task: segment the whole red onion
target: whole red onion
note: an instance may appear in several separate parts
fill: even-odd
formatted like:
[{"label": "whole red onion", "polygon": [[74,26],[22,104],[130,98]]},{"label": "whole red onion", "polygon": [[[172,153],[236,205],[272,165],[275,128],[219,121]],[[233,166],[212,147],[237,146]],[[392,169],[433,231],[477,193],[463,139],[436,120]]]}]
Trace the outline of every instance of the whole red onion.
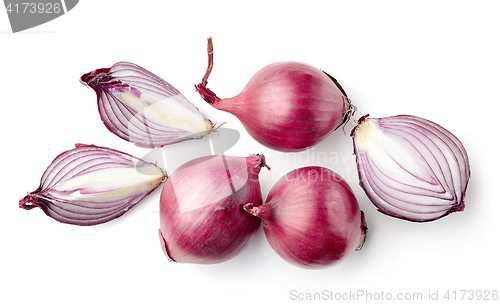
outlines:
[{"label": "whole red onion", "polygon": [[302,151],[315,145],[322,141],[334,130],[346,122],[355,110],[344,91],[335,79],[326,73],[310,65],[297,62],[282,62],[270,64],[257,72],[250,80],[240,94],[232,98],[220,99],[210,90],[206,87],[213,63],[213,52],[211,39],[209,39],[209,65],[206,73],[201,83],[196,86],[198,92],[209,104],[218,109],[231,113],[237,117],[251,136],[265,146],[279,151],[290,152]]},{"label": "whole red onion", "polygon": [[336,173],[324,167],[312,166],[293,170],[282,177],[273,187],[269,193],[265,204],[257,207],[248,206],[247,211],[263,219],[264,232],[268,241],[273,249],[285,260],[294,265],[305,268],[322,268],[332,266],[346,258],[357,249],[361,249],[364,243],[367,229],[363,213],[359,208],[356,198],[347,183]]},{"label": "whole red onion", "polygon": [[246,212],[243,206],[256,207],[262,204],[262,198],[258,174],[263,166],[268,168],[263,155],[252,155],[248,157],[236,157],[220,155],[202,157],[185,163],[170,175],[162,190],[160,202],[160,240],[163,249],[168,258],[176,262],[185,263],[212,264],[227,261],[242,252],[253,238],[262,221]]}]

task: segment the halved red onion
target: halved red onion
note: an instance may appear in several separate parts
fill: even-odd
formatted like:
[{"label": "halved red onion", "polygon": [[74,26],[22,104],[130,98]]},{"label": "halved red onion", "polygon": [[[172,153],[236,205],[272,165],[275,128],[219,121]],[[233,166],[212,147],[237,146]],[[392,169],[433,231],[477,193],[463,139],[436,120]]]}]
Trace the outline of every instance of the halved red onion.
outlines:
[{"label": "halved red onion", "polygon": [[270,191],[265,204],[255,207],[249,205],[245,207],[247,211],[263,219],[264,232],[268,241],[273,249],[286,261],[296,266],[306,268],[323,268],[333,266],[346,258],[356,250],[360,250],[365,241],[367,229],[363,214],[351,189],[341,176],[326,168],[317,166],[311,166],[293,170],[280,178]]},{"label": "halved red onion", "polygon": [[248,157],[238,157],[220,155],[203,157],[189,161],[174,171],[169,177],[162,190],[160,204],[160,240],[164,253],[170,260],[181,263],[212,264],[226,261],[234,257],[244,250],[253,238],[261,224],[261,220],[249,214],[244,210],[243,205],[258,206],[262,204],[262,198],[258,176],[262,167],[266,166],[264,155],[252,155]]},{"label": "halved red onion", "polygon": [[423,118],[407,115],[403,115],[381,118],[370,118],[366,116],[360,118],[357,125],[351,132],[353,139],[359,175],[360,184],[369,198],[379,211],[391,216],[417,222],[423,222],[435,220],[454,212],[465,210],[464,198],[470,175],[470,167],[468,157],[465,149],[461,142],[451,133],[439,125]]},{"label": "halved red onion", "polygon": [[39,188],[25,196],[19,203],[20,208],[28,210],[37,207],[41,208],[47,215],[62,223],[86,226],[104,223],[119,217],[159,186],[166,177],[162,169],[152,163],[147,163],[140,159],[119,151],[99,146],[77,144],[76,148],[65,152],[56,157],[43,174]]},{"label": "halved red onion", "polygon": [[127,62],[118,62],[110,68],[102,68],[85,74],[80,78],[80,82],[91,87],[97,94],[99,112],[102,120],[107,128],[116,135],[141,147],[159,147],[191,139],[200,139],[209,134],[214,127],[210,120],[206,119],[194,105],[172,85],[154,74],[135,64]]}]

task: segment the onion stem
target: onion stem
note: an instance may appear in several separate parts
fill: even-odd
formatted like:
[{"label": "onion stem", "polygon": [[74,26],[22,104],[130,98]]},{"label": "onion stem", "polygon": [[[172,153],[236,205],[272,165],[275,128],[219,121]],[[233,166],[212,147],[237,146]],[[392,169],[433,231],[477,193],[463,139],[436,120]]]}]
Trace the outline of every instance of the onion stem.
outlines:
[{"label": "onion stem", "polygon": [[195,85],[196,90],[206,102],[212,105],[216,104],[220,99],[216,96],[217,95],[205,86],[208,84],[208,77],[210,76],[213,66],[213,51],[212,36],[207,39],[208,64],[206,72],[201,82],[197,85]]},{"label": "onion stem", "polygon": [[211,73],[213,66],[213,48],[212,37],[209,37],[207,40],[207,44],[208,62],[208,66],[205,74],[202,80],[201,84],[202,86],[206,86],[208,82],[208,78]]}]

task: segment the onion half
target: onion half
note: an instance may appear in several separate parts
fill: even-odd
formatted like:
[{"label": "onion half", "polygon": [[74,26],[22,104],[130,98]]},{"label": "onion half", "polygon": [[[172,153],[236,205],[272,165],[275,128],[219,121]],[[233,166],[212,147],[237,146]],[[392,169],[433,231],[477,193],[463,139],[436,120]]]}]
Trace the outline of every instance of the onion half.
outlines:
[{"label": "onion half", "polygon": [[77,144],[76,148],[65,152],[56,157],[43,174],[39,188],[25,196],[19,203],[19,207],[28,210],[38,207],[42,209],[46,215],[60,222],[70,224],[85,226],[101,224],[117,218],[122,215],[159,186],[166,177],[162,169],[152,163],[147,163],[140,159],[119,151],[99,146]]},{"label": "onion half", "polygon": [[257,207],[247,206],[246,210],[256,216],[262,218],[265,235],[272,248],[286,261],[296,266],[304,268],[323,268],[332,266],[342,261],[357,249],[361,249],[365,241],[367,229],[363,214],[352,191],[346,182],[336,173],[324,167],[311,166],[293,170],[280,178],[270,191],[265,204]]},{"label": "onion half", "polygon": [[465,149],[461,142],[451,133],[439,125],[423,118],[407,115],[403,115],[381,118],[370,118],[366,115],[360,118],[357,125],[351,132],[353,140],[359,176],[360,184],[371,201],[381,212],[394,217],[417,222],[423,222],[435,220],[457,211],[462,211],[465,207],[464,198],[470,175],[470,167],[468,157]]},{"label": "onion half", "polygon": [[167,82],[154,74],[135,64],[127,62],[118,62],[110,68],[102,68],[85,74],[80,78],[80,82],[91,87],[97,94],[99,112],[102,120],[107,128],[122,139],[132,142],[141,147],[159,147],[191,139],[200,139],[209,134],[214,128],[212,122],[204,117],[198,109],[183,95],[177,89]]},{"label": "onion half", "polygon": [[187,162],[172,173],[163,188],[160,201],[160,240],[164,253],[170,260],[181,263],[211,264],[224,262],[234,257],[244,250],[253,238],[262,221],[244,211],[243,205],[258,206],[262,204],[262,198],[258,176],[261,168],[266,166],[264,155],[252,155],[248,157],[237,157],[220,155],[203,157]]}]

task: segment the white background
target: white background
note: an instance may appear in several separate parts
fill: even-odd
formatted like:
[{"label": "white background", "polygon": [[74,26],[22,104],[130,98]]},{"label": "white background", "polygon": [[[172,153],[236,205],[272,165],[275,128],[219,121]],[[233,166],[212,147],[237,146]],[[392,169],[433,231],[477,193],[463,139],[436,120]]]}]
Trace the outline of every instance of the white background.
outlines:
[{"label": "white background", "polygon": [[[12,34],[6,12],[0,12],[0,67],[2,151],[2,199],[0,203],[0,303],[173,303],[215,300],[219,303],[296,303],[290,293],[345,293],[363,291],[378,294],[421,293],[425,302],[430,292],[438,292],[441,299],[446,291],[475,290],[500,290],[498,248],[498,127],[500,64],[499,55],[500,1],[255,1],[108,1],[86,0],[62,17],[27,31]],[[56,156],[78,142],[111,147],[140,157],[148,152],[107,132],[98,115],[95,93],[77,81],[82,74],[98,68],[108,67],[121,60],[134,62],[157,74],[178,88],[209,118],[239,131],[242,139],[225,154],[239,156],[263,152],[273,170],[262,170],[260,176],[264,199],[276,180],[291,169],[308,165],[321,165],[341,173],[352,187],[367,218],[369,233],[365,247],[337,266],[321,270],[305,270],[286,264],[268,245],[262,230],[243,253],[231,261],[209,266],[169,263],[161,251],[157,234],[159,191],[154,192],[121,218],[100,226],[82,227],[61,224],[48,217],[39,209],[29,211],[18,209],[18,201],[28,192],[36,189],[43,171]],[[467,194],[465,211],[428,223],[415,223],[394,219],[377,212],[358,185],[350,137],[338,130],[311,151],[285,155],[268,149],[253,141],[233,115],[210,108],[196,93],[193,86],[201,80],[206,68],[206,37],[214,36],[215,64],[208,86],[222,98],[237,95],[257,69],[273,62],[289,60],[307,62],[335,76],[358,109],[355,118],[368,113],[374,118],[409,113],[440,123],[461,140],[469,153],[472,175]]]}]

